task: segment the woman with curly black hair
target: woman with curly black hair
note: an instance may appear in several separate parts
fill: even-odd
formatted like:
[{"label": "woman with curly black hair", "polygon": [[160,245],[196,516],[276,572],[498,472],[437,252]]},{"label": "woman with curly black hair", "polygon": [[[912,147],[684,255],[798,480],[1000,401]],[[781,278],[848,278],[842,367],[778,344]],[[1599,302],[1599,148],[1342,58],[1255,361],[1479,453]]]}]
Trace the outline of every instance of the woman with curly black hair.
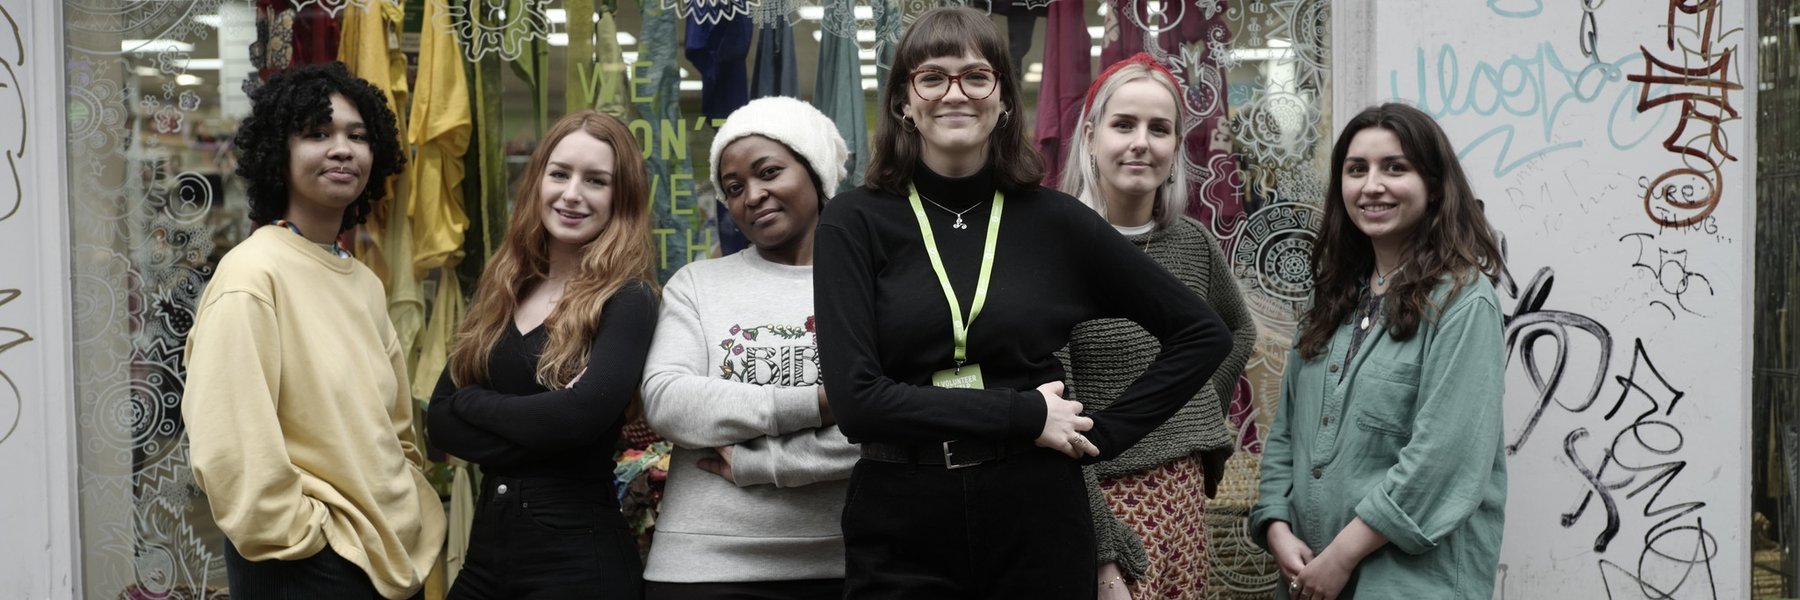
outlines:
[{"label": "woman with curly black hair", "polygon": [[[404,170],[406,160],[400,141],[396,117],[380,90],[351,74],[340,62],[295,69],[280,77],[274,78],[252,93],[256,111],[241,124],[235,139],[238,155],[237,175],[247,180],[251,221],[265,224],[288,218],[291,193],[325,192],[313,185],[317,180],[304,177],[298,168],[317,166],[317,158],[294,155],[305,150],[292,143],[291,136],[309,132],[331,120],[335,103],[340,99],[362,116],[361,147],[368,161],[361,182],[379,182],[375,185],[357,185],[358,192],[346,199],[349,204],[326,210],[343,214],[334,231],[329,218],[322,225],[301,231],[318,230],[308,238],[327,244],[340,233],[364,222],[385,190],[380,183]],[[315,161],[313,165],[293,164],[290,160]]]},{"label": "woman with curly black hair", "polygon": [[416,597],[438,556],[445,534],[444,511],[422,472],[424,460],[414,436],[406,367],[379,279],[334,242],[338,234],[363,220],[382,180],[404,168],[393,114],[376,88],[349,74],[341,62],[300,68],[276,76],[251,95],[253,111],[238,130],[239,174],[249,180],[250,217],[262,226],[223,257],[203,296],[186,348],[188,371],[183,408],[196,480],[208,496],[212,513],[227,539],[223,550],[231,596],[242,599],[301,597],[341,600]]}]

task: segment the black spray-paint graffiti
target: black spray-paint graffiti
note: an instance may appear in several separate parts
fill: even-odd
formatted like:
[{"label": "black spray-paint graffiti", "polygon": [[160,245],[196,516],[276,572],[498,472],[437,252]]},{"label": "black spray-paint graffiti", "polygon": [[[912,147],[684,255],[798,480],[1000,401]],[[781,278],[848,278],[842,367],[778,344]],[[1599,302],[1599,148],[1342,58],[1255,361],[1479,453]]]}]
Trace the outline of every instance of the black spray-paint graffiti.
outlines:
[{"label": "black spray-paint graffiti", "polygon": [[[1647,247],[1644,242],[1655,238],[1649,233],[1634,233],[1621,236],[1618,241],[1630,239],[1638,242],[1638,253],[1631,267],[1644,269],[1657,283],[1662,292],[1673,298],[1675,304],[1683,311],[1696,316],[1706,316],[1688,305],[1687,298],[1704,291],[1705,296],[1715,296],[1715,291],[1708,277],[1689,268],[1688,261],[1689,255],[1687,250],[1671,250],[1657,246],[1655,257],[1646,257]],[[1648,305],[1660,307],[1667,310],[1671,319],[1677,317],[1674,309],[1666,300],[1652,300]]]},{"label": "black spray-paint graffiti", "polygon": [[[1708,505],[1698,501],[1663,503],[1663,496],[1690,463],[1673,457],[1685,447],[1685,434],[1670,419],[1687,392],[1674,388],[1652,361],[1641,338],[1634,341],[1634,352],[1629,374],[1613,378],[1622,388],[1619,398],[1603,417],[1610,422],[1623,411],[1630,420],[1600,452],[1599,461],[1585,460],[1581,445],[1590,436],[1587,427],[1574,429],[1564,439],[1564,454],[1590,485],[1575,508],[1560,516],[1563,528],[1576,526],[1597,497],[1604,511],[1604,525],[1594,542],[1594,550],[1603,555],[1620,532],[1622,520],[1617,492],[1624,491],[1624,500],[1634,500],[1648,492],[1639,512],[1644,519],[1659,519],[1646,530],[1635,569],[1603,559],[1598,562],[1610,598],[1615,596],[1615,585],[1650,598],[1670,598],[1691,584],[1717,597],[1711,562],[1718,552],[1717,541],[1696,513]],[[1692,534],[1692,546],[1678,546]],[[1645,406],[1626,411],[1627,403]],[[1694,514],[1691,523],[1681,520]],[[1607,479],[1610,468],[1614,479]]]},{"label": "black spray-paint graffiti", "polygon": [[[1505,340],[1508,366],[1515,356],[1519,357],[1536,394],[1534,405],[1523,426],[1506,448],[1508,455],[1515,455],[1528,440],[1552,402],[1573,413],[1585,412],[1597,400],[1604,382],[1603,374],[1611,356],[1612,339],[1608,329],[1594,319],[1573,312],[1543,309],[1554,282],[1554,271],[1549,267],[1541,267],[1521,293],[1508,270],[1502,269],[1494,285],[1518,300],[1513,311],[1505,317]],[[1557,398],[1572,352],[1572,334],[1585,334],[1598,343],[1598,354],[1594,358],[1594,375],[1583,398],[1573,405]],[[1539,364],[1537,349],[1541,342],[1554,342],[1555,352],[1547,373]],[[1499,236],[1503,257],[1506,250],[1505,237]]]},{"label": "black spray-paint graffiti", "polygon": [[[24,157],[27,139],[27,119],[23,88],[18,80],[16,66],[22,68],[25,63],[25,50],[17,23],[4,5],[0,5],[0,14],[13,41],[11,45],[0,44],[0,50],[16,50],[10,55],[0,54],[0,71],[4,72],[5,78],[0,84],[0,90],[9,90],[16,101],[16,114],[5,114],[9,119],[16,118],[19,133],[16,147],[6,147],[4,151],[5,177],[9,178],[11,186],[0,184],[0,222],[6,221],[18,214],[24,197],[17,162]],[[0,444],[4,444],[16,431],[23,412],[23,398],[16,384],[4,370],[0,370],[0,412]],[[0,354],[34,339],[28,331],[14,327],[0,327]],[[20,289],[0,289],[0,308],[21,296]]]},{"label": "black spray-paint graffiti", "polygon": [[[0,444],[4,444],[15,432],[23,412],[23,398],[16,384],[4,370],[0,370],[0,384],[5,385],[0,390]],[[34,339],[28,331],[12,327],[0,327],[0,355],[13,348],[31,341]],[[0,290],[0,308],[4,306],[20,296],[20,290],[14,289]]]},{"label": "black spray-paint graffiti", "polygon": [[[1576,427],[1563,436],[1562,453],[1588,484],[1574,508],[1560,515],[1561,527],[1575,528],[1598,498],[1604,522],[1592,548],[1604,555],[1626,524],[1620,501],[1642,501],[1641,517],[1656,520],[1645,531],[1635,566],[1623,565],[1603,557],[1596,562],[1609,598],[1718,597],[1711,561],[1719,553],[1716,537],[1704,527],[1701,512],[1706,502],[1664,500],[1665,494],[1689,465],[1675,456],[1685,448],[1685,435],[1671,418],[1687,392],[1675,388],[1652,361],[1642,339],[1634,339],[1632,361],[1627,374],[1612,377],[1622,390],[1602,417],[1606,421],[1630,419],[1605,446],[1595,449],[1582,446],[1594,435],[1587,427]],[[1504,318],[1508,365],[1517,354],[1536,393],[1533,409],[1506,451],[1513,456],[1526,444],[1553,402],[1571,414],[1584,413],[1595,407],[1608,374],[1613,344],[1609,330],[1595,319],[1577,313],[1544,309],[1554,282],[1554,269],[1541,266],[1522,291],[1505,268],[1494,278],[1497,289],[1518,300],[1512,312]],[[1571,404],[1557,396],[1569,367],[1576,334],[1591,338],[1599,346],[1591,364],[1594,374],[1584,396]],[[1538,364],[1537,347],[1540,342],[1554,342],[1555,353],[1547,371]],[[1508,253],[1505,236],[1496,231],[1503,258]]]}]

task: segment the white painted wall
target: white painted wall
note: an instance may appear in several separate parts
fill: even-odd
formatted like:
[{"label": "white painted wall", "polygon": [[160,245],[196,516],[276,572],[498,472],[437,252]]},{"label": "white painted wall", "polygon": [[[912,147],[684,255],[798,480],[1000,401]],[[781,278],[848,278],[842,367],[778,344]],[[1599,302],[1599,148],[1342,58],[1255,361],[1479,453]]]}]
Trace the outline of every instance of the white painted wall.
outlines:
[{"label": "white painted wall", "polygon": [[[1401,0],[1334,3],[1338,124],[1372,102],[1393,98],[1424,108],[1442,122],[1494,224],[1505,236],[1515,291],[1500,293],[1518,337],[1509,357],[1506,441],[1517,446],[1509,461],[1510,488],[1498,598],[1742,598],[1748,596],[1749,401],[1750,265],[1754,216],[1754,35],[1753,2],[1730,1],[1692,15],[1669,9],[1682,1]],[[1673,74],[1650,59],[1698,69],[1730,56],[1728,68],[1715,75],[1741,90],[1654,80]],[[1689,108],[1680,101],[1639,107],[1680,93],[1696,93]],[[1683,156],[1664,147],[1664,142],[1694,149],[1698,156]],[[1695,115],[1725,117],[1716,130]],[[1592,57],[1583,52],[1583,38],[1592,39]]]},{"label": "white painted wall", "polygon": [[78,547],[75,535],[73,413],[68,313],[69,281],[62,105],[61,14],[59,3],[0,0],[0,169],[0,343],[0,481],[6,490],[0,497],[0,593],[14,599],[69,598],[77,596]]}]

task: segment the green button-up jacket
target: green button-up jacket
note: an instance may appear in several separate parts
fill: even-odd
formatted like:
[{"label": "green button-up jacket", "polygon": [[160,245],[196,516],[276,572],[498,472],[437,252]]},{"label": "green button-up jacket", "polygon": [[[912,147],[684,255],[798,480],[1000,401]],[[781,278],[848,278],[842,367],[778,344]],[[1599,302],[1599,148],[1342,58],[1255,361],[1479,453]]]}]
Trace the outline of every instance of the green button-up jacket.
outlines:
[{"label": "green button-up jacket", "polygon": [[[1502,316],[1493,287],[1484,276],[1477,276],[1447,301],[1453,286],[1447,277],[1431,295],[1442,311],[1423,321],[1413,338],[1400,342],[1387,335],[1387,322],[1378,319],[1356,355],[1346,360],[1354,323],[1340,324],[1325,354],[1306,361],[1297,350],[1290,353],[1277,414],[1261,462],[1260,497],[1249,518],[1255,541],[1267,549],[1266,529],[1272,521],[1284,521],[1317,554],[1357,516],[1390,541],[1361,561],[1343,596],[1365,599],[1491,599],[1503,528],[1506,485],[1502,406],[1505,363]],[[1276,597],[1286,598],[1284,585]]]}]

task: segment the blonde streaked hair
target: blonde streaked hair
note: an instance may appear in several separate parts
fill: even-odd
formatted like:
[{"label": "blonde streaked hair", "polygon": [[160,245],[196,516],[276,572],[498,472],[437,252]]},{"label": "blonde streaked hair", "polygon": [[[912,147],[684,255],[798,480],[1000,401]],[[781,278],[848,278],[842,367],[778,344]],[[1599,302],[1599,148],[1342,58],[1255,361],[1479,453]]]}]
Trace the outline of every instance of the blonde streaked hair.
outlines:
[{"label": "blonde streaked hair", "polygon": [[1176,108],[1175,138],[1176,148],[1172,163],[1173,183],[1166,181],[1157,188],[1152,211],[1152,221],[1158,230],[1172,225],[1184,215],[1187,205],[1188,175],[1186,171],[1186,126],[1180,90],[1175,82],[1159,71],[1143,64],[1132,63],[1120,65],[1107,79],[1097,85],[1093,100],[1076,121],[1081,125],[1072,137],[1060,185],[1061,191],[1073,195],[1105,218],[1109,211],[1099,188],[1099,174],[1091,157],[1087,138],[1106,113],[1105,108],[1114,94],[1127,83],[1143,80],[1153,81],[1170,94]]}]

